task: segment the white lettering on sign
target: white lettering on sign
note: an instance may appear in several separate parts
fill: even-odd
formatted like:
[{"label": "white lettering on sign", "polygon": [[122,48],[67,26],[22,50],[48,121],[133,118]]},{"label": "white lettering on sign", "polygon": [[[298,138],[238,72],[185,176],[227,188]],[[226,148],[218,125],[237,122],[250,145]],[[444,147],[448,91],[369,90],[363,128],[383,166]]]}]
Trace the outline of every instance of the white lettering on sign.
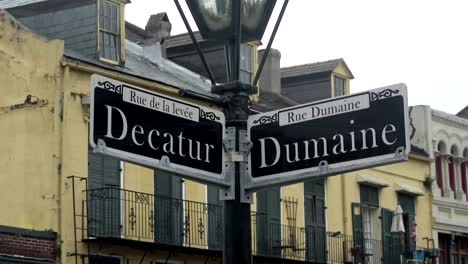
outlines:
[{"label": "white lettering on sign", "polygon": [[[152,128],[144,128],[143,126],[135,124],[130,130],[131,130],[130,136],[133,143],[137,146],[142,147],[147,143],[153,151],[161,149],[166,154],[177,155],[181,157],[187,157],[193,160],[201,161],[207,163],[211,163],[212,154],[209,153],[215,151],[214,145],[198,141],[184,136],[183,131],[181,131],[177,136],[167,132],[163,133],[156,129]],[[105,137],[117,140],[123,140],[127,138],[129,129],[128,124],[128,120],[123,110],[116,107],[105,105],[107,109],[107,133]],[[113,122],[119,123],[122,131],[116,131],[115,126],[113,126]],[[113,118],[113,113],[117,116]]]},{"label": "white lettering on sign", "polygon": [[279,113],[279,125],[283,126],[306,121],[327,117],[344,113],[356,111],[366,109],[370,107],[369,99],[369,95],[364,94],[362,95],[354,96],[320,104],[310,105],[300,108],[282,112]]},{"label": "white lettering on sign", "polygon": [[196,122],[199,122],[199,109],[197,108],[168,99],[139,91],[125,87],[123,89],[123,101],[168,114]]},{"label": "white lettering on sign", "polygon": [[[386,145],[392,145],[396,143],[398,138],[395,132],[398,132],[394,124],[388,123],[380,130],[373,128],[367,128],[342,134],[336,134],[331,137],[326,137],[312,138],[296,142],[289,143],[281,145],[280,140],[273,137],[266,137],[258,139],[261,150],[261,164],[259,168],[264,168],[274,166],[279,162],[281,157],[286,157],[287,163],[293,163],[313,159],[321,159],[328,156],[332,153],[338,155],[350,152],[359,151],[380,147],[377,143],[379,138]],[[345,141],[349,142],[345,146]],[[351,119],[351,124],[353,123]]]}]

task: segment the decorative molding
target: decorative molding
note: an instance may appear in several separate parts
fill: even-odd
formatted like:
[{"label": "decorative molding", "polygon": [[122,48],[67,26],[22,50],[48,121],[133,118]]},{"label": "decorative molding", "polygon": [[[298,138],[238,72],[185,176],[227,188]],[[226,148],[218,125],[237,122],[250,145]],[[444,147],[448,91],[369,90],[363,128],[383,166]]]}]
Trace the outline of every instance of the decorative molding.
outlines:
[{"label": "decorative molding", "polygon": [[400,92],[399,90],[386,89],[378,93],[371,92],[371,101],[374,101],[386,98],[391,97]]},{"label": "decorative molding", "polygon": [[358,174],[357,179],[357,183],[366,185],[370,185],[379,188],[384,188],[390,186],[390,183],[387,181],[386,180],[375,177],[370,176],[361,174]]},{"label": "decorative molding", "polygon": [[442,112],[432,110],[432,120],[439,123],[449,126],[462,129],[468,130],[468,124],[465,120],[455,116],[451,116]]},{"label": "decorative molding", "polygon": [[206,112],[202,109],[200,109],[200,118],[203,118],[214,121],[218,121],[220,120],[220,116],[219,118],[214,112]]},{"label": "decorative molding", "polygon": [[117,93],[122,94],[123,86],[124,85],[115,85],[112,83],[108,81],[100,82],[99,80],[98,85],[99,87],[105,89],[109,91],[112,91]]},{"label": "decorative molding", "polygon": [[433,197],[433,205],[441,207],[452,208],[460,210],[466,210],[468,213],[468,201],[461,201],[446,197],[434,196]]},{"label": "decorative molding", "polygon": [[278,113],[276,113],[271,116],[262,116],[258,119],[253,121],[254,124],[258,124],[261,125],[271,123],[278,122]]},{"label": "decorative molding", "polygon": [[405,193],[414,196],[424,196],[425,194],[425,192],[418,187],[405,184],[401,183],[395,183],[395,191],[398,192]]}]

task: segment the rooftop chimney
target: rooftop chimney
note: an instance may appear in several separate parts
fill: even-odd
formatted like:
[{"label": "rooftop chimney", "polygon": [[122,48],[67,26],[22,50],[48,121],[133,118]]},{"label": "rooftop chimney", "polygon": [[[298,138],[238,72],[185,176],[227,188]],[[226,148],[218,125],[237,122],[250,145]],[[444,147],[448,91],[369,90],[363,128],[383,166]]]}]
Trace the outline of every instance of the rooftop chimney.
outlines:
[{"label": "rooftop chimney", "polygon": [[[280,65],[281,53],[277,50],[272,48],[270,51],[265,63],[264,67],[260,76],[259,83],[260,93],[264,92],[277,94],[281,94],[281,70]],[[260,61],[264,54],[265,50],[260,50],[258,56]]]},{"label": "rooftop chimney", "polygon": [[164,11],[163,13],[159,13],[151,16],[149,19],[145,28],[146,37],[144,43],[146,45],[152,45],[156,43],[160,42],[166,37],[170,36],[172,26],[167,15]]}]

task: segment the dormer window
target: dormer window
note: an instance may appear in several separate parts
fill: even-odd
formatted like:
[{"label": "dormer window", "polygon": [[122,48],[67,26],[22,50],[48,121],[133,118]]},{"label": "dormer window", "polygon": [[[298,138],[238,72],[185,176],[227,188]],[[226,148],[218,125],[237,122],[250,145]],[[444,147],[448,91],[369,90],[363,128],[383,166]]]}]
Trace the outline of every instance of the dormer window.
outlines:
[{"label": "dormer window", "polygon": [[240,56],[241,54],[240,63],[240,81],[250,84],[252,82],[253,76],[252,78],[253,72],[253,51],[252,53],[253,48],[251,45],[247,44],[242,44],[240,50]]},{"label": "dormer window", "polygon": [[346,81],[345,79],[340,77],[334,76],[334,96],[342,96],[346,94],[345,85]]},{"label": "dormer window", "polygon": [[100,59],[112,63],[119,64],[121,60],[120,56],[121,48],[121,43],[120,8],[119,4],[110,1],[104,0],[100,0],[99,3],[99,55]]}]

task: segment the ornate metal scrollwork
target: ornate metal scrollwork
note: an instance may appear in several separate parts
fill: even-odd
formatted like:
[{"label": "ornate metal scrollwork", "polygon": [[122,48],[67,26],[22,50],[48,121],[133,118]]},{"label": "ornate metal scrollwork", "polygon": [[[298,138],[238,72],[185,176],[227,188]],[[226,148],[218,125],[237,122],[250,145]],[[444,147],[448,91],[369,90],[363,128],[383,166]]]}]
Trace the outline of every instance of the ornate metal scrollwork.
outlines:
[{"label": "ornate metal scrollwork", "polygon": [[117,93],[122,94],[122,91],[123,85],[115,85],[112,83],[108,81],[103,81],[105,82],[98,82],[98,85],[107,90],[112,91]]},{"label": "ornate metal scrollwork", "polygon": [[205,226],[203,222],[203,219],[200,217],[198,220],[198,226],[197,224],[198,228],[199,238],[202,242],[204,240]]},{"label": "ornate metal scrollwork", "polygon": [[128,218],[129,216],[129,222],[131,231],[134,231],[134,227],[136,223],[136,215],[134,209],[135,208],[130,208],[130,212]]},{"label": "ornate metal scrollwork", "polygon": [[273,114],[275,115],[269,116],[263,116],[258,119],[253,121],[254,124],[264,124],[276,122],[278,121],[278,113]]},{"label": "ornate metal scrollwork", "polygon": [[150,203],[149,199],[149,195],[148,194],[140,193],[135,193],[135,201],[138,202],[145,204],[149,204]]},{"label": "ornate metal scrollwork", "polygon": [[395,94],[397,94],[401,91],[397,90],[386,89],[378,93],[371,92],[371,101],[375,101],[384,98],[392,97]]},{"label": "ornate metal scrollwork", "polygon": [[203,118],[208,119],[214,121],[220,120],[220,116],[219,118],[215,113],[211,112],[206,112],[202,109],[200,109],[200,118]]},{"label": "ornate metal scrollwork", "polygon": [[149,224],[149,228],[152,235],[154,231],[155,218],[154,213],[154,211],[153,210],[150,210],[150,214],[148,218]]},{"label": "ornate metal scrollwork", "polygon": [[184,224],[184,231],[183,235],[185,239],[186,242],[190,243],[190,218],[188,214],[186,217],[185,215]]}]

